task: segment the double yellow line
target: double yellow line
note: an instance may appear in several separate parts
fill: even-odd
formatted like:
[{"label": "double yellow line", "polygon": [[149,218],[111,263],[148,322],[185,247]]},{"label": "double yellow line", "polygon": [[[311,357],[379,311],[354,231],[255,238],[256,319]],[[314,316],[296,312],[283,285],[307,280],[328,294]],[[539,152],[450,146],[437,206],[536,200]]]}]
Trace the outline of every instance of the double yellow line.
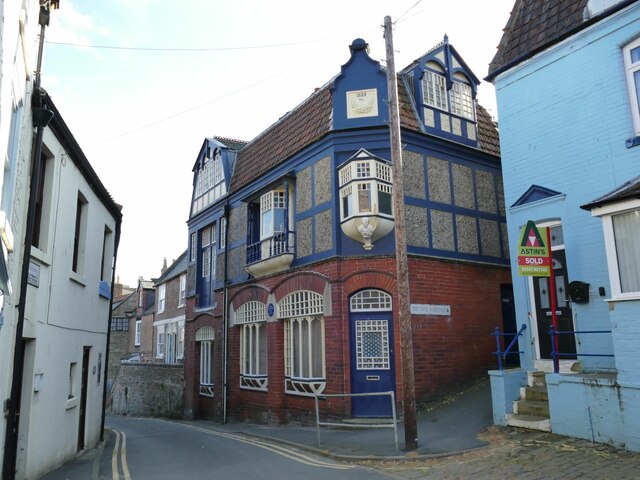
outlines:
[{"label": "double yellow line", "polygon": [[116,437],[115,443],[113,451],[111,464],[112,468],[112,480],[120,480],[120,475],[118,467],[118,457],[120,457],[120,461],[122,468],[124,480],[131,480],[130,471],[129,473],[126,457],[126,434],[123,432],[119,432],[115,430],[112,430]]},{"label": "double yellow line", "polygon": [[234,440],[240,442],[258,447],[272,452],[284,457],[303,464],[317,467],[344,470],[355,468],[355,466],[332,463],[302,453],[292,449],[255,438],[251,438],[241,435],[222,432],[203,428],[186,424],[181,424],[186,427],[208,435],[213,435]]}]

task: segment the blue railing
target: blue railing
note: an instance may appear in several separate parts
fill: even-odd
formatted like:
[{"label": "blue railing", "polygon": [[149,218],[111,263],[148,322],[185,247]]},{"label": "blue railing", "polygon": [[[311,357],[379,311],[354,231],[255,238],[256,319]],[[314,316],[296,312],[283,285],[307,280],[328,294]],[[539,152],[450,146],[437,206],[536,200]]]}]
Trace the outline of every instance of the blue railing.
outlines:
[{"label": "blue railing", "polygon": [[[292,231],[280,232],[267,239],[262,240],[247,246],[246,255],[246,264],[250,265],[284,253],[292,253],[292,250],[289,239]],[[267,248],[263,255],[263,244],[268,243],[268,250]]]},{"label": "blue railing", "polygon": [[[512,351],[517,343],[518,339],[526,329],[526,324],[523,324],[517,333],[501,333],[497,326],[492,334],[496,339],[497,351],[492,354],[497,355],[498,361],[498,369],[502,371],[503,369],[503,362],[507,357],[507,355],[518,354],[524,353],[521,351]],[[503,351],[501,351],[501,337],[508,337],[513,335],[513,338],[507,348]]]},{"label": "blue railing", "polygon": [[578,356],[589,357],[614,357],[614,354],[604,354],[582,353],[562,353],[557,351],[558,339],[558,335],[567,334],[577,335],[578,334],[609,334],[613,333],[609,330],[578,331],[556,331],[553,326],[551,326],[549,332],[551,339],[551,356],[553,360],[554,369],[554,373],[559,373],[559,363],[560,357],[574,357]]}]

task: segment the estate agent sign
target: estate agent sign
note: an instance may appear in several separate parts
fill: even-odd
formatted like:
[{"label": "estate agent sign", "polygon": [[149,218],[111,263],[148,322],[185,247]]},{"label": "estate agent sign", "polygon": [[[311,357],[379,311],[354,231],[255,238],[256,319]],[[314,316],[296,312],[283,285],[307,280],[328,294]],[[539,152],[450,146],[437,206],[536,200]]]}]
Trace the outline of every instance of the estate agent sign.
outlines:
[{"label": "estate agent sign", "polygon": [[547,228],[538,228],[533,221],[528,221],[522,230],[518,244],[518,273],[522,276],[538,276],[549,277],[551,274],[551,257],[548,242]]}]

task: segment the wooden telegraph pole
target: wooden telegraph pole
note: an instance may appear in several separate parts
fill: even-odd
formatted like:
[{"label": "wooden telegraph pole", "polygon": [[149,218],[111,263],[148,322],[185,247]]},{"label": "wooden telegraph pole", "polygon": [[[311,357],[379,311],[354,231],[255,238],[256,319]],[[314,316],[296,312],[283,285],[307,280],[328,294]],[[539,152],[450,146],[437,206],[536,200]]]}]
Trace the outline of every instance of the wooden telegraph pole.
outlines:
[{"label": "wooden telegraph pole", "polygon": [[402,158],[397,79],[395,68],[391,16],[386,16],[384,22],[384,33],[386,49],[388,96],[388,104],[390,120],[390,135],[395,226],[397,286],[403,388],[405,450],[417,450],[417,431],[413,347],[410,310],[408,263],[405,228],[405,217],[402,170]]}]

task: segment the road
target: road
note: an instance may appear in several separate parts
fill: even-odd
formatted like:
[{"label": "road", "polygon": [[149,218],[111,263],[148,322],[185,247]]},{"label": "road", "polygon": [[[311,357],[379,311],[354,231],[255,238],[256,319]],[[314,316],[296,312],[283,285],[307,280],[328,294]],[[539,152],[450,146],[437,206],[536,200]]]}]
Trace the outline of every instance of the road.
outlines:
[{"label": "road", "polygon": [[[382,473],[365,467],[343,463],[290,448],[231,433],[157,419],[118,417],[108,417],[107,424],[110,432],[102,450],[94,455],[91,478],[95,480],[133,480],[218,479],[225,480],[238,479],[281,480],[294,479],[317,480],[361,479],[373,480],[390,478]],[[46,480],[89,480],[87,469],[63,472],[64,468],[45,477]]]}]

